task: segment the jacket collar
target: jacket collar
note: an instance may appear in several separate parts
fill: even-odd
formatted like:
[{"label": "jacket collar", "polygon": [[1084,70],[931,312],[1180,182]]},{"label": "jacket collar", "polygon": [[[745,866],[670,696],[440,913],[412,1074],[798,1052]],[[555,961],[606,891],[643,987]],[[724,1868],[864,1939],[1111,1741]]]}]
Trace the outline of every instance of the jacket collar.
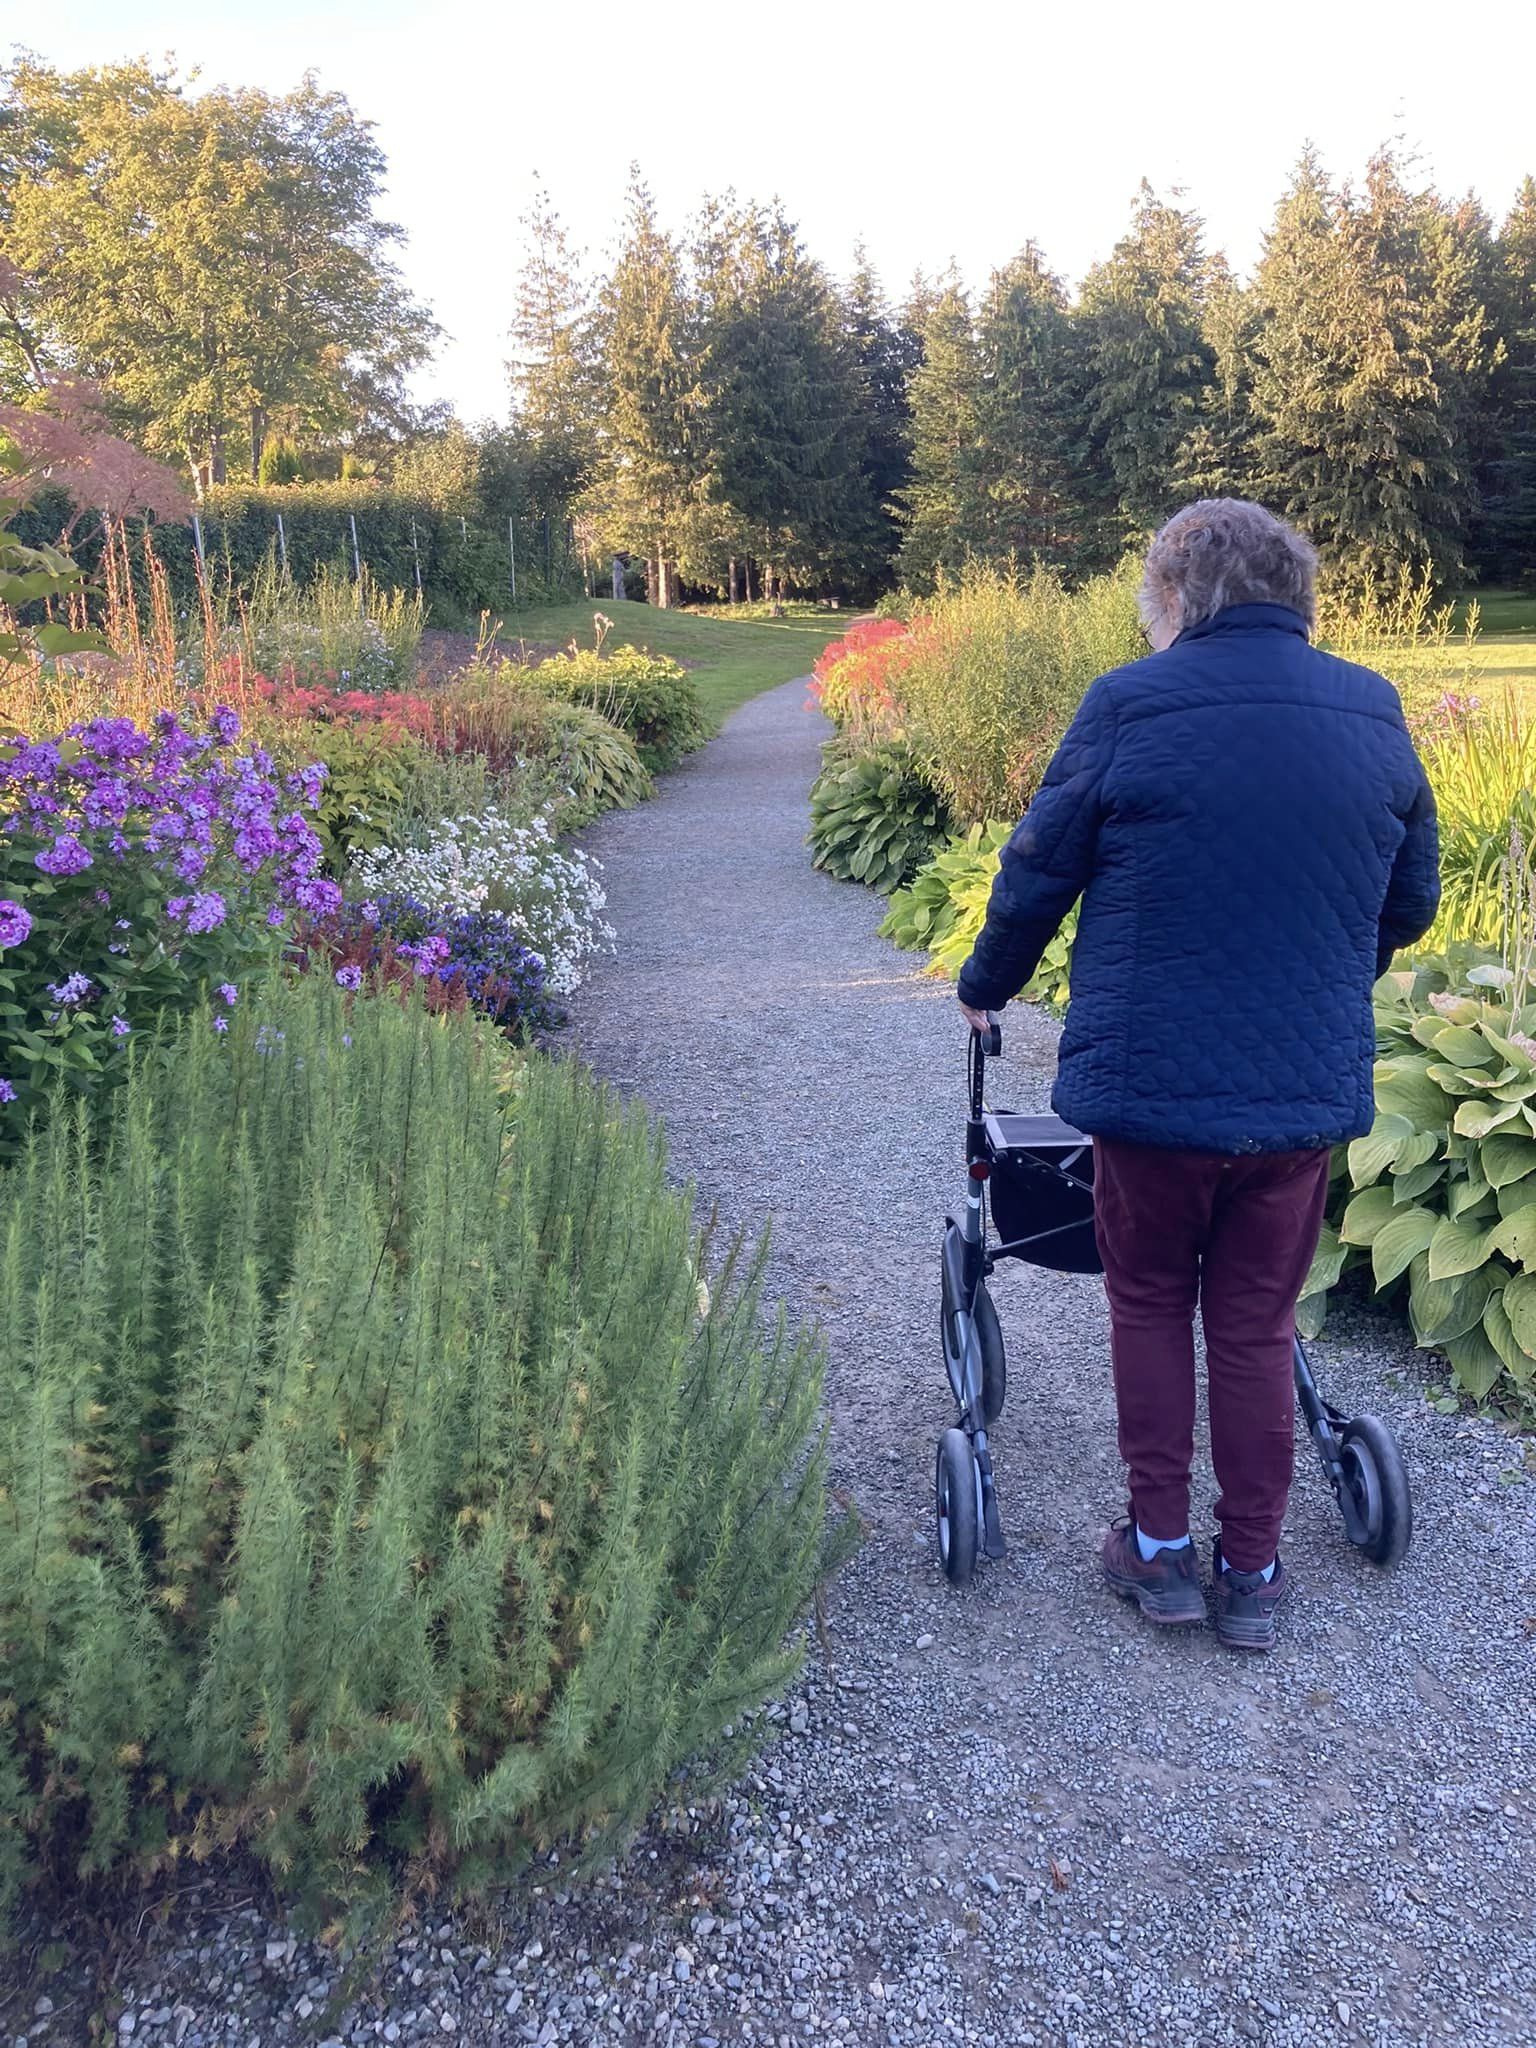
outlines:
[{"label": "jacket collar", "polygon": [[1232,631],[1267,630],[1289,632],[1307,639],[1308,629],[1304,617],[1292,608],[1270,603],[1247,603],[1226,607],[1180,632],[1173,645]]}]

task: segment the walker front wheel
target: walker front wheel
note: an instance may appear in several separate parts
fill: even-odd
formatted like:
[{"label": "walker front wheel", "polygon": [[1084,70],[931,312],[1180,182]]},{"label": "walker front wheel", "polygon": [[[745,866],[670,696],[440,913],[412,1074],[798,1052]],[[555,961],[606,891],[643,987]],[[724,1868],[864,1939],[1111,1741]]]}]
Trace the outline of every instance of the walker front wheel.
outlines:
[{"label": "walker front wheel", "polygon": [[959,1428],[946,1429],[938,1445],[935,1472],[935,1501],[939,1555],[942,1567],[952,1584],[968,1584],[975,1566],[979,1534],[979,1487],[975,1459],[969,1437]]},{"label": "walker front wheel", "polygon": [[1396,1437],[1378,1417],[1367,1414],[1348,1421],[1340,1433],[1340,1458],[1345,1479],[1364,1525],[1365,1537],[1358,1547],[1375,1563],[1385,1569],[1398,1563],[1409,1547],[1412,1531],[1411,1493]]}]

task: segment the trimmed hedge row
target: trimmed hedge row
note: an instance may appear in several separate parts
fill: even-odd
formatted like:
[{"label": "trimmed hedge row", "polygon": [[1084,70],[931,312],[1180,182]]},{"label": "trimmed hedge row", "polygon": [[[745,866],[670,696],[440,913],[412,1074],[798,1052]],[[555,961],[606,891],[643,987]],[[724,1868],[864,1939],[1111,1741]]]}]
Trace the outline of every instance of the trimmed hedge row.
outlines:
[{"label": "trimmed hedge row", "polygon": [[[342,482],[259,487],[234,484],[215,488],[200,511],[206,555],[217,580],[245,590],[277,543],[280,514],[289,567],[296,581],[306,583],[323,564],[341,561],[352,567],[352,519],[356,522],[358,553],[380,586],[413,590],[419,563],[423,595],[429,605],[464,617],[513,607],[509,536],[442,513],[424,500],[375,485]],[[553,601],[580,592],[581,566],[559,521],[527,520],[515,524],[518,605]],[[152,545],[168,572],[177,607],[190,611],[197,603],[194,533],[191,524],[155,526]],[[64,494],[46,490],[10,522],[19,539],[34,546],[55,542],[71,516]],[[102,538],[99,522],[87,518],[77,527],[72,552],[89,580],[98,578]],[[130,526],[134,552],[138,552],[142,528]]]}]

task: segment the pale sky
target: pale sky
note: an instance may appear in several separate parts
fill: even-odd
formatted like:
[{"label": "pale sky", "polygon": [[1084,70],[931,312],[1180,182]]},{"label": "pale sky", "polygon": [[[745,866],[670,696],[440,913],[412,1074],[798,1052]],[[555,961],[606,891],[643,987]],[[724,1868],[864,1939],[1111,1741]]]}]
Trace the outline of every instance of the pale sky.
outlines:
[{"label": "pale sky", "polygon": [[638,158],[669,224],[681,228],[705,190],[782,200],[815,254],[842,274],[861,234],[894,297],[919,265],[932,274],[952,259],[973,283],[1032,237],[1071,284],[1115,242],[1143,175],[1162,191],[1181,186],[1239,270],[1247,268],[1304,140],[1314,140],[1334,174],[1355,177],[1378,141],[1400,136],[1447,193],[1475,190],[1497,217],[1536,162],[1536,3],[1488,0],[1474,8],[1411,0],[1298,0],[1261,10],[1237,0],[1191,10],[1099,0],[994,5],[944,0],[780,0],[769,6],[683,0],[421,4],[421,0],[72,0],[67,9],[36,11],[2,0],[0,51],[19,41],[61,67],[170,52],[212,81],[287,89],[310,67],[374,123],[390,164],[388,211],[408,232],[400,263],[449,335],[417,391],[449,399],[466,419],[505,415],[507,335],[520,252],[517,222],[537,170],[578,242],[600,260],[612,245],[631,159]]}]

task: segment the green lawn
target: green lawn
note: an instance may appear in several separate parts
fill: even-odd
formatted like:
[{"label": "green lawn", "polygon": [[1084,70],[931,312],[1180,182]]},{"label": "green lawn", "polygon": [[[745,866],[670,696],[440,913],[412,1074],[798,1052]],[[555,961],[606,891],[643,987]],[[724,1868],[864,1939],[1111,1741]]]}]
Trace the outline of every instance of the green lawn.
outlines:
[{"label": "green lawn", "polygon": [[1462,625],[1468,605],[1474,602],[1478,605],[1480,634],[1500,639],[1510,636],[1528,636],[1536,642],[1536,592],[1491,587],[1464,592],[1455,601],[1454,623],[1458,628]]},{"label": "green lawn", "polygon": [[759,691],[809,673],[820,652],[851,625],[853,614],[803,613],[774,620],[654,609],[641,603],[608,599],[533,609],[511,615],[502,629],[503,640],[593,646],[595,613],[613,621],[608,645],[632,644],[688,663],[697,677],[707,715],[715,722]]}]

